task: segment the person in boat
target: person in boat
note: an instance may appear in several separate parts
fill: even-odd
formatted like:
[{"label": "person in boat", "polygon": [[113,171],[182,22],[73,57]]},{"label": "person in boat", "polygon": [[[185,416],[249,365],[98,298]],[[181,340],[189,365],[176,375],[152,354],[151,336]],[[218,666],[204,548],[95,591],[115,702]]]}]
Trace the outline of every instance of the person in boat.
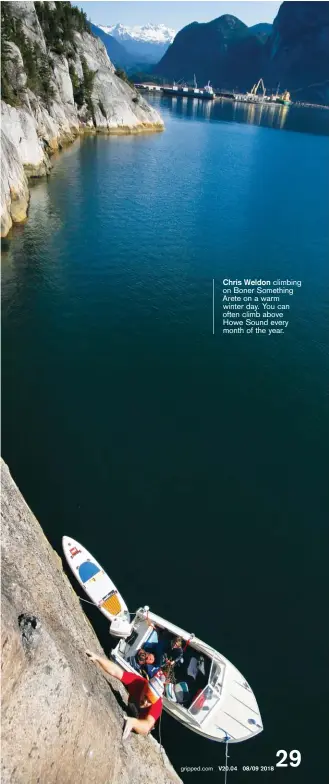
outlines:
[{"label": "person in boat", "polygon": [[157,673],[159,669],[159,665],[155,665],[155,656],[153,652],[146,651],[142,648],[138,653],[137,658],[137,662],[139,669],[140,673],[149,680]]},{"label": "person in boat", "polygon": [[165,664],[174,667],[175,665],[183,662],[183,649],[182,647],[183,643],[183,639],[178,636],[172,640],[170,651],[166,655]]},{"label": "person in boat", "polygon": [[100,666],[105,673],[110,675],[123,683],[127,689],[129,696],[128,706],[135,715],[125,717],[126,724],[123,736],[123,740],[127,738],[132,730],[138,734],[146,735],[152,730],[156,722],[160,717],[163,706],[164,677],[160,671],[148,681],[138,674],[127,672],[118,665],[105,657],[102,657],[90,651],[86,651],[87,655],[93,663]]},{"label": "person in boat", "polygon": [[157,643],[147,648],[155,655],[155,662],[158,667],[169,666],[173,667],[177,664],[183,662],[183,639],[180,637],[173,638],[170,644],[166,630],[162,630],[159,634],[159,639]]}]

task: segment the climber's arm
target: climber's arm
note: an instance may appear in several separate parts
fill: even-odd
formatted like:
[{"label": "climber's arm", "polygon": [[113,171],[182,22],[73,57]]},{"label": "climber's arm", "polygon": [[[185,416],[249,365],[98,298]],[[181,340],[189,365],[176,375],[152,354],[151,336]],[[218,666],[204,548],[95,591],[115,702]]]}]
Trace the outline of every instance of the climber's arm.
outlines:
[{"label": "climber's arm", "polygon": [[118,665],[105,657],[102,657],[89,651],[85,651],[87,655],[93,663],[100,665],[104,672],[121,681],[123,676],[124,670]]}]

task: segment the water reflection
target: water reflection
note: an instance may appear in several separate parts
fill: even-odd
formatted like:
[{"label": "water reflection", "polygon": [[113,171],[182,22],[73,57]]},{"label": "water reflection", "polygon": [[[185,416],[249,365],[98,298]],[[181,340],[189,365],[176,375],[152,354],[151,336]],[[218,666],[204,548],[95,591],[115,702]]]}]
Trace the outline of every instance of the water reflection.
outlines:
[{"label": "water reflection", "polygon": [[[40,286],[40,280],[47,278],[47,284],[54,289],[62,286],[60,256],[56,244],[56,236],[65,223],[60,213],[57,202],[52,199],[47,178],[30,183],[31,200],[29,205],[28,218],[23,223],[14,225],[6,238],[1,241],[1,260],[3,312],[9,310],[15,302],[19,288],[24,287],[26,280],[35,287]],[[60,185],[60,168],[58,179]]]},{"label": "water reflection", "polygon": [[250,103],[242,103],[232,102],[233,112],[234,119],[239,122],[243,121],[250,124],[263,125],[275,128],[284,128],[286,123],[290,107],[281,105],[276,106],[259,103],[258,104]]},{"label": "water reflection", "polygon": [[320,135],[329,135],[329,111],[325,109],[310,108],[257,103],[236,102],[223,98],[206,101],[185,97],[155,96],[148,96],[148,100],[153,103],[158,102],[160,111],[174,114],[185,119],[194,119],[227,122],[234,122],[309,133]]}]

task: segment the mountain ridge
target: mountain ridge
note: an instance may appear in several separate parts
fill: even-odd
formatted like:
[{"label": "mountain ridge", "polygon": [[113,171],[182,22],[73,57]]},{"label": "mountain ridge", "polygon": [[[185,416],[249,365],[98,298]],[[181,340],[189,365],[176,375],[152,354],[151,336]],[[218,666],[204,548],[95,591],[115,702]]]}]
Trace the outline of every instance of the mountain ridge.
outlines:
[{"label": "mountain ridge", "polygon": [[102,28],[97,26],[93,23],[90,23],[91,30],[94,35],[100,38],[104,45],[111,60],[116,67],[120,67],[127,68],[135,64],[135,59],[119,41],[115,37],[108,33]]},{"label": "mountain ridge", "polygon": [[296,2],[283,2],[274,21],[272,34],[267,43],[267,50],[268,56],[265,74],[266,79],[279,81],[282,87],[289,89],[292,93],[293,99],[305,100],[317,103],[329,104],[329,3],[312,1]]},{"label": "mountain ridge", "polygon": [[261,23],[249,27],[232,15],[224,15],[206,23],[193,22],[181,29],[161,60],[153,69],[155,74],[166,79],[191,81],[195,73],[199,83],[205,83],[210,79],[215,86],[238,91],[250,90],[255,81],[263,77],[268,90],[273,89],[280,83],[282,89],[288,89],[296,99],[329,104],[329,2],[296,1],[283,2],[272,25]]},{"label": "mountain ridge", "polygon": [[123,40],[133,38],[137,41],[148,41],[154,43],[171,43],[175,36],[175,30],[162,24],[154,25],[156,24],[149,23],[142,25],[127,26],[119,22],[115,25],[106,26],[96,25],[109,34],[119,37]]},{"label": "mountain ridge", "polygon": [[155,63],[159,61],[165,52],[175,36],[175,30],[162,24],[157,25],[150,23],[143,25],[139,25],[129,26],[119,23],[112,25],[108,25],[94,24],[105,34],[110,35],[124,47],[129,55],[133,56],[135,60],[140,62],[144,60],[150,63]]},{"label": "mountain ridge", "polygon": [[167,78],[192,80],[194,73],[199,83],[205,83],[210,79],[218,86],[219,79],[222,87],[242,87],[241,73],[246,84],[253,84],[262,65],[263,39],[256,33],[250,33],[250,28],[235,16],[226,14],[205,23],[193,22],[185,27],[178,33],[162,59],[154,68],[154,72]]}]

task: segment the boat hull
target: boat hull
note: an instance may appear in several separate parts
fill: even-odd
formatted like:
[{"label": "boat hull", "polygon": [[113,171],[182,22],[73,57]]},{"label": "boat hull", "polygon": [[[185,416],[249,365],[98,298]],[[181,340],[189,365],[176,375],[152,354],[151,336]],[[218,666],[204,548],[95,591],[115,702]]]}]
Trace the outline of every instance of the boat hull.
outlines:
[{"label": "boat hull", "polygon": [[173,97],[183,97],[199,99],[204,100],[212,100],[216,97],[214,94],[205,92],[197,92],[192,89],[188,90],[179,89],[175,90],[171,88],[162,88],[163,94],[169,95]]},{"label": "boat hull", "polygon": [[185,708],[167,697],[163,697],[163,706],[167,713],[193,732],[214,741],[224,743],[238,743],[249,739],[260,733],[263,729],[262,721],[257,703],[252,690],[242,675],[229,660],[217,651],[196,637],[145,609],[137,610],[134,627],[137,631],[137,636],[127,650],[125,641],[121,640],[111,653],[112,658],[125,670],[131,672],[136,672],[131,662],[136,653],[147,641],[150,631],[150,627],[169,630],[174,636],[178,635],[189,645],[195,655],[201,654],[217,664],[220,673],[217,693],[211,688],[212,693],[205,714],[204,709],[205,701],[195,710],[196,706],[200,699],[197,695],[189,709]]}]

